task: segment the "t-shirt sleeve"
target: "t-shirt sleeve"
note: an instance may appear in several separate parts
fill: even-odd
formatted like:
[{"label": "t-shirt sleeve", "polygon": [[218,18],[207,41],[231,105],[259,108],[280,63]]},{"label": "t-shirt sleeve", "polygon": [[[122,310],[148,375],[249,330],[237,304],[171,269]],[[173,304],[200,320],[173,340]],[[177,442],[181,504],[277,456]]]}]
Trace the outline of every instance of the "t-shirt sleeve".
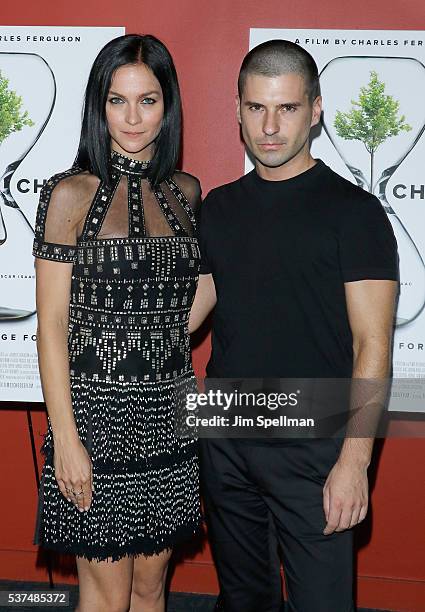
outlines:
[{"label": "t-shirt sleeve", "polygon": [[209,252],[209,241],[210,224],[208,219],[210,214],[210,207],[211,201],[210,195],[207,195],[199,208],[197,216],[197,237],[201,255],[200,274],[208,274],[212,273],[212,270]]},{"label": "t-shirt sleeve", "polygon": [[33,245],[33,255],[38,258],[46,259],[68,263],[76,262],[77,250],[76,245],[77,241],[76,228],[73,218],[76,212],[72,209],[73,203],[67,178],[72,173],[66,172],[55,176],[49,179],[42,189],[36,215],[35,234]]},{"label": "t-shirt sleeve", "polygon": [[392,226],[379,200],[374,195],[351,203],[349,212],[344,216],[339,239],[340,265],[344,282],[372,279],[393,280],[397,281],[399,277],[397,245]]}]

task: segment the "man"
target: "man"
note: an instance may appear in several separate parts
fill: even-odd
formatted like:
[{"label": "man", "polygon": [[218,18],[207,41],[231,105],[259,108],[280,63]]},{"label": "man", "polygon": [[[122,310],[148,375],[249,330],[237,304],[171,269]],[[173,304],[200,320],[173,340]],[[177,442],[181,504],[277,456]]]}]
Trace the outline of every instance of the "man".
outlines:
[{"label": "man", "polygon": [[[256,168],[241,179],[211,191],[201,210],[200,244],[203,258],[200,280],[189,326],[193,332],[213,307],[212,353],[206,373],[212,378],[347,378],[383,380],[389,375],[392,329],[398,277],[396,243],[389,221],[377,199],[334,173],[322,161],[313,159],[309,150],[310,129],[321,121],[321,101],[317,67],[312,57],[299,46],[281,39],[258,45],[243,60],[238,82],[237,113],[244,141]],[[368,502],[367,472],[374,438],[347,437],[339,442],[331,439],[254,441],[231,439],[202,440],[202,462],[205,502],[225,612],[278,612],[280,603],[275,572],[271,572],[272,549],[270,517],[283,555],[289,610],[299,612],[350,612],[354,610],[352,592],[352,528],[366,517]]]}]

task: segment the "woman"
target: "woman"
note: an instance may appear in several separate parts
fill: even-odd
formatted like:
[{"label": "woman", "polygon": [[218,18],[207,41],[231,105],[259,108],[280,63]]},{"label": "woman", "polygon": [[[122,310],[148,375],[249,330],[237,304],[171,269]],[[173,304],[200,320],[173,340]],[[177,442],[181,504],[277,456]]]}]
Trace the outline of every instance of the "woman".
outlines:
[{"label": "woman", "polygon": [[177,437],[174,430],[174,417],[187,391],[194,388],[187,323],[198,277],[199,253],[196,239],[194,213],[200,198],[200,183],[190,175],[175,171],[180,149],[181,103],[173,60],[162,43],[152,36],[126,35],[112,41],[103,48],[94,62],[88,82],[80,143],[74,168],[50,178],[43,190],[37,215],[34,249],[37,280],[38,346],[41,379],[50,422],[43,447],[45,459],[40,490],[35,544],[76,555],[80,589],[79,612],[135,611],[156,612],[164,611],[164,580],[172,548],[198,530],[200,523],[196,445],[194,439]]}]

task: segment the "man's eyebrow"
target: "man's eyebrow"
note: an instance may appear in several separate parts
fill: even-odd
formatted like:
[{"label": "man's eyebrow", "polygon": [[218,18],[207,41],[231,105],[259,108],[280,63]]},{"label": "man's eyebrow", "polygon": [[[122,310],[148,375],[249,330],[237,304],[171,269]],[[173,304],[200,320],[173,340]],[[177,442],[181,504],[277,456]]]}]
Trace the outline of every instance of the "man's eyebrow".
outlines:
[{"label": "man's eyebrow", "polygon": [[292,102],[286,102],[279,104],[282,106],[290,106],[297,107],[302,106],[302,102],[296,101]]},{"label": "man's eyebrow", "polygon": [[[276,105],[277,106],[288,106],[297,107],[302,106],[302,103],[298,101],[294,102],[283,102]],[[252,105],[261,106],[265,106],[265,105],[259,102],[251,101],[248,100],[243,103],[246,106],[254,106]]]}]

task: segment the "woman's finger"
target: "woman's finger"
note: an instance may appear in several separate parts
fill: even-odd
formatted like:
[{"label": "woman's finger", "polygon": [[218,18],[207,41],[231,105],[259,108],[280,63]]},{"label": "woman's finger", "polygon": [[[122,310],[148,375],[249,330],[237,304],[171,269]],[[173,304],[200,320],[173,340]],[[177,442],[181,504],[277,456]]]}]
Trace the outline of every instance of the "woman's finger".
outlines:
[{"label": "woman's finger", "polygon": [[93,487],[92,474],[89,482],[84,489],[84,511],[88,511],[90,507],[92,502],[93,491]]},{"label": "woman's finger", "polygon": [[77,505],[77,499],[75,495],[75,490],[73,484],[69,481],[64,481],[64,485],[67,499],[75,505]]},{"label": "woman's finger", "polygon": [[76,484],[75,486],[74,484],[74,493],[76,501],[76,506],[79,511],[82,512],[84,511],[84,492],[83,487],[80,483],[80,485]]},{"label": "woman's finger", "polygon": [[85,506],[84,501],[84,497],[88,494],[89,486],[89,482],[85,483],[81,481],[73,483],[73,494],[75,498],[75,504],[77,508],[80,512],[83,512]]},{"label": "woman's finger", "polygon": [[57,483],[59,487],[61,493],[69,502],[72,501],[70,497],[70,495],[66,488],[65,484],[63,480],[57,480]]}]

